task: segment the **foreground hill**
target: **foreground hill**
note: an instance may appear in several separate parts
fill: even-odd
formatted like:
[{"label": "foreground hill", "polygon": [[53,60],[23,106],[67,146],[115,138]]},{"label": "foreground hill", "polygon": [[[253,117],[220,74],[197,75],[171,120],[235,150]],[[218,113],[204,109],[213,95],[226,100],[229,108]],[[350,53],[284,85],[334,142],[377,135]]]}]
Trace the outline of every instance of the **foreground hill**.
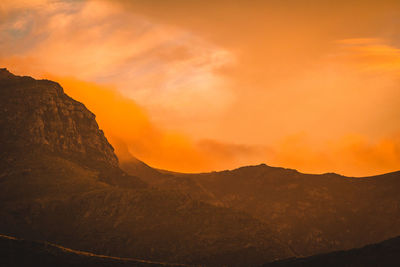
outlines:
[{"label": "foreground hill", "polygon": [[141,267],[184,266],[182,265],[172,265],[139,260],[132,259],[111,257],[73,250],[53,244],[45,242],[41,242],[29,241],[8,236],[0,235],[0,266],[15,267],[52,267],[56,266],[61,267],[99,267],[103,266],[122,267]]},{"label": "foreground hill", "polygon": [[62,245],[74,249],[100,254],[171,263],[242,266],[258,265],[272,260],[295,256],[288,246],[281,242],[267,224],[244,212],[207,203],[175,188],[152,188],[138,175],[130,175],[120,169],[113,149],[96,123],[95,116],[80,103],[65,95],[60,85],[51,81],[15,76],[4,69],[0,69],[0,145],[0,233],[30,240],[42,240]]},{"label": "foreground hill", "polygon": [[377,244],[370,245],[360,248],[344,251],[340,251],[308,257],[309,258],[296,258],[274,262],[264,265],[264,267],[318,267],[322,266],[329,267],[335,267],[339,266],[348,267],[377,267],[381,266],[390,267],[395,267],[400,266],[400,236]]},{"label": "foreground hill", "polygon": [[400,172],[396,172],[372,177],[356,178],[346,177],[331,173],[319,175],[304,174],[290,169],[271,167],[264,164],[256,166],[250,166],[228,171],[197,174],[182,174],[157,170],[150,171],[148,166],[136,161],[121,162],[122,169],[133,175],[144,173],[149,173],[142,176],[146,182],[159,188],[177,188],[184,192],[190,193],[193,198],[212,204],[233,209],[247,213],[269,225],[274,234],[283,242],[290,246],[297,255],[307,256],[337,250],[345,250],[379,242],[400,235]]}]

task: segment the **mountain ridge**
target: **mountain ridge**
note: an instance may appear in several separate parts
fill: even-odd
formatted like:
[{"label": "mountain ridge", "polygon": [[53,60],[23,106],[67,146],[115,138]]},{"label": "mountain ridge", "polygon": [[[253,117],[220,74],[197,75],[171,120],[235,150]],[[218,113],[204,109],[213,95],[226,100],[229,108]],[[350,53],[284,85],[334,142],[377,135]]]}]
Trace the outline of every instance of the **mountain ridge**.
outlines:
[{"label": "mountain ridge", "polygon": [[[345,250],[381,241],[385,239],[400,235],[400,229],[395,222],[400,222],[400,198],[398,192],[400,185],[400,171],[368,177],[348,177],[333,173],[317,174],[307,174],[301,173],[296,170],[259,164],[254,166],[247,166],[225,171],[194,174],[186,174],[163,171],[159,171],[158,178],[155,172],[150,180],[143,176],[144,180],[153,186],[160,188],[178,188],[205,202],[245,212],[269,225],[281,240],[293,248],[298,255],[306,256],[338,250]],[[140,171],[135,171],[134,164],[123,160],[120,165],[127,173],[140,175]],[[375,201],[380,198],[380,202]]]}]

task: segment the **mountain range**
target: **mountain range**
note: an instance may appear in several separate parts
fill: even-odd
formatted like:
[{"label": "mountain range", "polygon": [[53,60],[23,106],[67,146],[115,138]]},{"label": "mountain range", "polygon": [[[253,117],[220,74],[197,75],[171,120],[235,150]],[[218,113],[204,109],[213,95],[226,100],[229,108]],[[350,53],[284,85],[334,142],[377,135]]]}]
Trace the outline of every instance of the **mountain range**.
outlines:
[{"label": "mountain range", "polygon": [[[267,263],[278,264],[280,260],[304,257],[336,250],[347,250],[378,242],[400,235],[400,172],[371,177],[358,178],[346,177],[331,173],[319,175],[303,174],[294,170],[263,165],[244,167],[229,171],[194,174],[183,174],[152,168],[128,153],[120,163],[113,148],[96,122],[95,117],[85,106],[66,95],[58,83],[46,80],[36,80],[30,77],[13,75],[7,69],[0,69],[0,148],[0,233],[9,237],[6,242],[20,245],[12,245],[14,255],[26,253],[26,241],[37,251],[43,251],[43,241],[73,249],[73,261],[79,251],[101,255],[164,263],[215,266],[255,266]],[[58,248],[51,246],[49,254]]]},{"label": "mountain range", "polygon": [[296,256],[306,256],[338,250],[345,250],[382,241],[389,238],[400,235],[400,172],[361,178],[347,177],[332,173],[317,175],[299,173],[295,170],[268,166],[264,164],[256,166],[249,166],[229,171],[195,174],[182,174],[156,170],[152,169],[143,163],[139,164],[135,160],[120,163],[121,168],[130,174],[142,177],[145,182],[158,188],[169,189],[175,188],[183,192],[187,192],[194,198],[210,204],[244,212],[266,224],[277,238],[289,246]]}]

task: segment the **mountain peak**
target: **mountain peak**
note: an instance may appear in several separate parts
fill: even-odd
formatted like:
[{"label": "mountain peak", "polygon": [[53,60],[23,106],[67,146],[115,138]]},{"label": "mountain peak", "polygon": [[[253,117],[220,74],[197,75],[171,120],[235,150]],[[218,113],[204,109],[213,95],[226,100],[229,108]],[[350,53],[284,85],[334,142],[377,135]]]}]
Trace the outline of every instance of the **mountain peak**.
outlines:
[{"label": "mountain peak", "polygon": [[16,77],[10,72],[9,72],[7,68],[0,68],[0,80],[7,79],[11,79],[9,78]]},{"label": "mountain peak", "polygon": [[38,149],[65,156],[83,163],[97,164],[94,162],[102,162],[115,167],[119,165],[113,148],[106,139],[102,130],[100,130],[93,114],[81,103],[74,100],[65,94],[62,88],[58,83],[46,80],[36,80],[30,77],[22,76],[15,76],[6,69],[2,67],[0,74],[2,97],[0,101],[0,138],[5,145],[4,153],[22,153]]}]

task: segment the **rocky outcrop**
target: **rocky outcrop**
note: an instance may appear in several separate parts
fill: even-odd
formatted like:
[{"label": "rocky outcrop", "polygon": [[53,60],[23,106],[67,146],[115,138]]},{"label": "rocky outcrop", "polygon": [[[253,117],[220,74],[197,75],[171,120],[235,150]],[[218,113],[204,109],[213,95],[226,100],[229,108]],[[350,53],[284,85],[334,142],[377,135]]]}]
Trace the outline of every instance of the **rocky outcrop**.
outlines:
[{"label": "rocky outcrop", "polygon": [[[0,138],[4,147],[3,152],[20,152],[25,153],[32,149],[41,149],[69,157],[84,163],[104,163],[115,167],[119,165],[113,149],[96,123],[95,116],[81,103],[74,100],[65,94],[62,88],[58,83],[46,80],[36,80],[30,77],[15,76],[6,69],[0,69],[0,91],[2,96],[0,102]],[[18,151],[8,151],[12,149]]]}]

